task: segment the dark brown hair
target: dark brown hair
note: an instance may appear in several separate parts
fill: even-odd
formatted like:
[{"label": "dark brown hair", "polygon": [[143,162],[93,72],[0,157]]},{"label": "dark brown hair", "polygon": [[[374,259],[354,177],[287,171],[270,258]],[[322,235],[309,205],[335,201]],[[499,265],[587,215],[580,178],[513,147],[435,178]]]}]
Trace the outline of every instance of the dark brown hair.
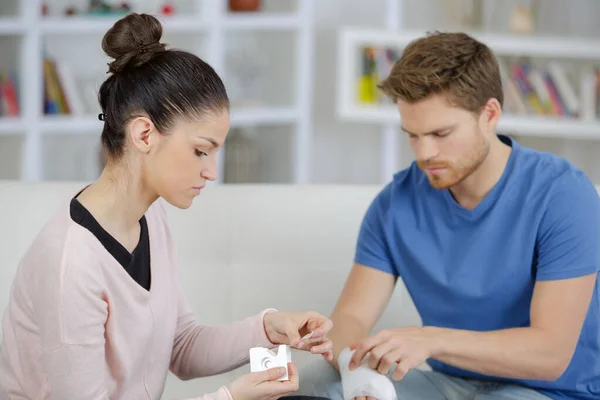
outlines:
[{"label": "dark brown hair", "polygon": [[104,150],[109,158],[119,158],[123,153],[125,142],[125,125],[130,119],[140,115],[148,116],[162,134],[167,134],[179,117],[190,120],[202,118],[206,114],[219,114],[229,109],[229,100],[223,82],[211,66],[195,55],[185,51],[168,49],[160,41],[162,34],[162,27],[159,21],[151,15],[131,13],[115,23],[103,37],[102,48],[106,54],[115,60],[108,64],[111,75],[101,86],[99,92],[99,100],[102,111],[101,119],[105,121],[101,138]]},{"label": "dark brown hair", "polygon": [[395,102],[400,100],[412,103],[422,100],[433,94],[445,93],[451,104],[478,114],[490,98],[496,98],[503,106],[503,89],[497,60],[491,50],[484,44],[464,33],[448,33],[434,32],[409,44],[404,50],[401,57],[394,65],[389,76],[377,86]]}]

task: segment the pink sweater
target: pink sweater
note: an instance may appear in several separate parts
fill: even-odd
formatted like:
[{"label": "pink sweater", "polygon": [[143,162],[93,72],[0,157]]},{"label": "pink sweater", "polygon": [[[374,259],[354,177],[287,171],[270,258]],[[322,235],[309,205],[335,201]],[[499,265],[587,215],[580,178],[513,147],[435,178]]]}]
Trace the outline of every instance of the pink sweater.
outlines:
[{"label": "pink sweater", "polygon": [[[180,285],[175,252],[164,209],[157,200],[146,213],[149,231],[152,281],[149,292],[138,285],[90,232],[70,219],[68,203],[46,224],[22,259],[12,286],[9,305],[3,316],[3,341],[0,351],[0,399],[21,400],[54,399],[58,400],[161,399],[168,370],[183,380],[222,373],[248,362],[248,348],[256,346],[272,347],[264,331],[263,322],[264,313],[230,325],[220,326],[203,326],[196,322]],[[205,395],[199,399],[231,400],[231,394],[222,386],[217,392]]]}]

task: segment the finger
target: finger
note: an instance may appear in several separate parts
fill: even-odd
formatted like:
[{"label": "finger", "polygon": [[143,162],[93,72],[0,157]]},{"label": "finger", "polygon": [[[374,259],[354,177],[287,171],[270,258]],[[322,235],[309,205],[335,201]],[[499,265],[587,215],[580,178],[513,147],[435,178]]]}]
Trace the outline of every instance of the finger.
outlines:
[{"label": "finger", "polygon": [[311,338],[313,337],[313,332],[310,332],[301,338],[299,343],[298,344],[298,348],[306,348],[304,347],[309,346],[312,344],[321,340],[320,338],[315,339]]},{"label": "finger", "polygon": [[270,397],[275,396],[280,396],[285,395],[299,391],[299,380],[298,371],[296,367],[293,363],[288,363],[289,381],[274,382],[270,382],[263,384],[266,386],[265,395]]},{"label": "finger", "polygon": [[311,333],[301,338],[301,342],[299,343],[303,343],[305,348],[307,348],[305,347],[311,348],[326,342],[330,341],[330,340],[326,335],[318,337],[316,337]]},{"label": "finger", "polygon": [[402,349],[392,349],[382,357],[376,370],[381,374],[387,376],[392,368],[397,364],[397,362],[401,360],[402,356]]},{"label": "finger", "polygon": [[289,381],[295,385],[297,388],[299,384],[299,374],[298,370],[296,366],[293,362],[289,362],[287,366],[288,366],[288,373]]},{"label": "finger", "polygon": [[410,363],[408,359],[402,359],[398,364],[393,374],[392,375],[392,379],[399,381],[403,379],[410,369]]},{"label": "finger", "polygon": [[332,350],[333,346],[332,347],[332,342],[329,340],[327,341],[315,346],[310,347],[310,352],[313,354],[323,354]]},{"label": "finger", "polygon": [[349,365],[350,370],[357,368],[361,363],[367,353],[369,352],[375,347],[384,342],[384,335],[377,334],[368,338],[358,345],[355,350],[351,358]]},{"label": "finger", "polygon": [[309,323],[309,327],[312,328],[312,338],[318,339],[324,337],[333,327],[333,323],[330,319],[318,314],[316,314],[313,320]]},{"label": "finger", "polygon": [[301,343],[305,346],[313,346],[322,342],[327,339],[325,335],[320,336],[316,336],[313,331],[301,338]]},{"label": "finger", "polygon": [[286,371],[286,369],[282,367],[275,367],[277,368],[272,368],[262,371],[251,373],[251,375],[256,383],[260,383],[265,382],[274,381],[284,375]]},{"label": "finger", "polygon": [[334,357],[333,355],[333,351],[329,351],[325,353],[324,352],[323,357],[328,361],[332,361]]},{"label": "finger", "polygon": [[290,325],[286,330],[286,337],[287,335],[289,345],[293,347],[297,347],[299,348],[302,346],[299,346],[300,342],[301,342],[301,338],[297,328],[292,325]]},{"label": "finger", "polygon": [[368,360],[367,361],[370,368],[374,370],[377,370],[382,360],[386,355],[394,350],[394,345],[389,341],[380,344],[372,349],[371,350],[368,356]]},{"label": "finger", "polygon": [[275,381],[273,382],[265,382],[261,384],[261,392],[262,398],[279,398],[297,392],[299,388],[297,384],[294,384],[289,381]]}]

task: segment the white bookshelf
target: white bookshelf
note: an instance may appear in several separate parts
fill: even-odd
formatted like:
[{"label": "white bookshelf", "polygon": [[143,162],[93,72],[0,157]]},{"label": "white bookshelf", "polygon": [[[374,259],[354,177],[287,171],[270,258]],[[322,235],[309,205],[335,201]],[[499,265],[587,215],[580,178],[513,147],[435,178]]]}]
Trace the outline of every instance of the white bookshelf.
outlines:
[{"label": "white bookshelf", "polygon": [[[292,64],[283,80],[288,82],[289,102],[279,102],[267,99],[256,106],[242,106],[232,103],[231,118],[232,127],[263,127],[279,127],[288,134],[292,149],[289,183],[307,183],[310,175],[310,150],[312,125],[310,107],[312,94],[314,49],[313,14],[313,0],[262,1],[266,10],[252,13],[232,13],[227,10],[227,0],[187,0],[185,12],[169,17],[152,12],[163,22],[163,41],[174,47],[194,52],[212,65],[223,78],[227,87],[232,70],[228,64],[227,49],[240,35],[270,35],[289,39],[285,46],[294,56],[285,61]],[[3,15],[0,6],[0,40],[8,36],[18,47],[18,58],[15,62],[20,82],[19,95],[21,115],[17,118],[0,118],[0,140],[5,136],[21,135],[23,139],[22,156],[20,160],[21,180],[44,180],[47,165],[42,154],[47,140],[80,141],[82,136],[99,139],[103,123],[96,118],[99,106],[80,115],[43,115],[43,73],[42,64],[45,52],[51,53],[52,48],[66,60],[75,74],[94,74],[97,88],[105,76],[106,64],[97,61],[101,46],[101,37],[120,16],[79,16],[63,17],[55,13],[45,17],[41,15],[42,0],[7,0],[15,3],[11,9],[21,9],[18,15]],[[86,47],[93,50],[96,58],[89,61],[89,69],[85,65],[87,61]],[[225,149],[219,153],[219,162],[222,169]],[[67,3],[61,0],[48,0],[49,4],[57,3],[62,6]],[[71,47],[75,41],[77,46]]]},{"label": "white bookshelf", "polygon": [[0,17],[0,35],[20,35],[24,34],[26,30],[26,26],[23,20],[19,18],[11,17]]},{"label": "white bookshelf", "polygon": [[[239,30],[282,31],[288,30],[293,31],[301,28],[303,20],[300,14],[295,12],[287,13],[273,13],[269,15],[225,15],[220,22],[222,29],[234,31]],[[41,24],[41,32],[46,35],[103,34],[113,25],[115,19],[111,18],[86,17],[84,16],[70,19],[54,17],[44,18]],[[209,20],[206,15],[199,17],[185,16],[159,16],[165,32],[174,33],[210,33],[213,29],[217,28],[215,19]],[[10,29],[9,21],[14,25],[11,30],[23,29],[22,23],[8,20],[6,27]]]},{"label": "white bookshelf", "polygon": [[[545,137],[591,140],[600,140],[600,122],[595,120],[582,120],[574,118],[565,118],[553,116],[525,116],[504,114],[498,125],[498,131],[522,136]],[[400,124],[400,119],[398,109],[392,106],[355,105],[351,103],[347,109],[339,110],[340,117],[348,121],[357,122],[379,123],[396,125]]]},{"label": "white bookshelf", "polygon": [[[358,51],[365,46],[388,47],[401,49],[413,40],[424,35],[426,32],[391,32],[355,29],[348,29],[340,32],[340,64],[342,68],[338,85],[337,109],[339,117],[356,122],[400,123],[398,111],[394,106],[363,104],[356,101],[356,82],[360,72],[360,66],[357,57]],[[470,34],[488,45],[499,56],[522,56],[557,59],[594,60],[600,61],[600,40],[556,39],[545,37],[538,38],[532,37],[523,38],[510,35]],[[572,138],[600,139],[600,121],[540,116],[510,116],[504,116],[499,128],[515,134],[541,136],[559,136],[561,129],[565,129],[563,135],[569,133]]]},{"label": "white bookshelf", "polygon": [[257,29],[265,31],[277,31],[294,30],[299,29],[302,25],[303,21],[300,15],[295,13],[274,13],[272,14],[254,17],[250,17],[242,15],[230,15],[223,20],[223,28],[230,30],[253,30]]},{"label": "white bookshelf", "polygon": [[[270,125],[295,125],[298,121],[299,112],[296,108],[288,107],[273,107],[271,108],[260,108],[240,111],[232,110],[231,115],[231,127],[255,126]],[[102,122],[98,120],[97,115],[91,115],[77,116],[53,115],[44,117],[40,125],[40,130],[43,134],[60,135],[69,135],[78,134],[97,135],[102,128]],[[13,121],[13,127],[18,126],[19,121]]]},{"label": "white bookshelf", "polygon": [[[386,183],[401,163],[398,156],[400,118],[398,110],[393,105],[366,104],[358,102],[357,83],[361,70],[360,50],[367,46],[392,48],[401,50],[412,41],[425,35],[426,31],[413,31],[402,29],[402,1],[388,0],[386,14],[387,19],[384,29],[345,28],[339,31],[338,42],[338,75],[336,99],[336,110],[338,118],[345,121],[382,124],[381,180]],[[500,57],[525,57],[552,60],[564,60],[585,63],[600,63],[600,40],[577,38],[522,36],[472,32],[467,32],[486,44]],[[600,140],[600,121],[596,119],[561,118],[552,116],[520,115],[504,113],[497,131],[519,136],[585,140]]]},{"label": "white bookshelf", "polygon": [[[471,32],[465,32],[486,44],[498,55],[524,56],[556,58],[570,58],[580,60],[596,60],[600,57],[599,50],[600,40],[585,38],[545,37],[527,36],[508,34],[500,34]],[[354,28],[342,30],[342,40],[361,46],[366,45],[396,47],[400,48],[404,47],[414,40],[423,36],[428,32],[411,30],[392,31]]]},{"label": "white bookshelf", "polygon": [[[81,17],[66,18],[58,17],[48,17],[43,19],[40,26],[42,34],[47,35],[78,35],[103,34],[111,27],[115,20],[114,18],[100,17],[89,17],[83,16]],[[189,17],[169,17],[161,16],[160,19],[163,26],[164,32],[175,33],[187,33],[208,32],[210,28],[209,24],[201,18]]]},{"label": "white bookshelf", "polygon": [[25,129],[25,125],[22,118],[14,117],[2,117],[0,120],[0,135],[10,135],[21,134]]}]

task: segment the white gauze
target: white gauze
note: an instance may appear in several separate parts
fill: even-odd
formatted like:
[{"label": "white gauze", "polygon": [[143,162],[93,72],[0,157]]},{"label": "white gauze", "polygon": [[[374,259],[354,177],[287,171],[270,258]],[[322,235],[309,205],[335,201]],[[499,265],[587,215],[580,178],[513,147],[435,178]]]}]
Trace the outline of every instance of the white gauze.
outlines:
[{"label": "white gauze", "polygon": [[369,367],[366,362],[366,357],[358,368],[351,371],[349,367],[350,360],[354,352],[347,347],[339,354],[338,361],[342,382],[344,400],[350,400],[360,396],[369,396],[377,398],[379,400],[397,400],[396,392],[393,384],[387,376],[383,375]]}]

